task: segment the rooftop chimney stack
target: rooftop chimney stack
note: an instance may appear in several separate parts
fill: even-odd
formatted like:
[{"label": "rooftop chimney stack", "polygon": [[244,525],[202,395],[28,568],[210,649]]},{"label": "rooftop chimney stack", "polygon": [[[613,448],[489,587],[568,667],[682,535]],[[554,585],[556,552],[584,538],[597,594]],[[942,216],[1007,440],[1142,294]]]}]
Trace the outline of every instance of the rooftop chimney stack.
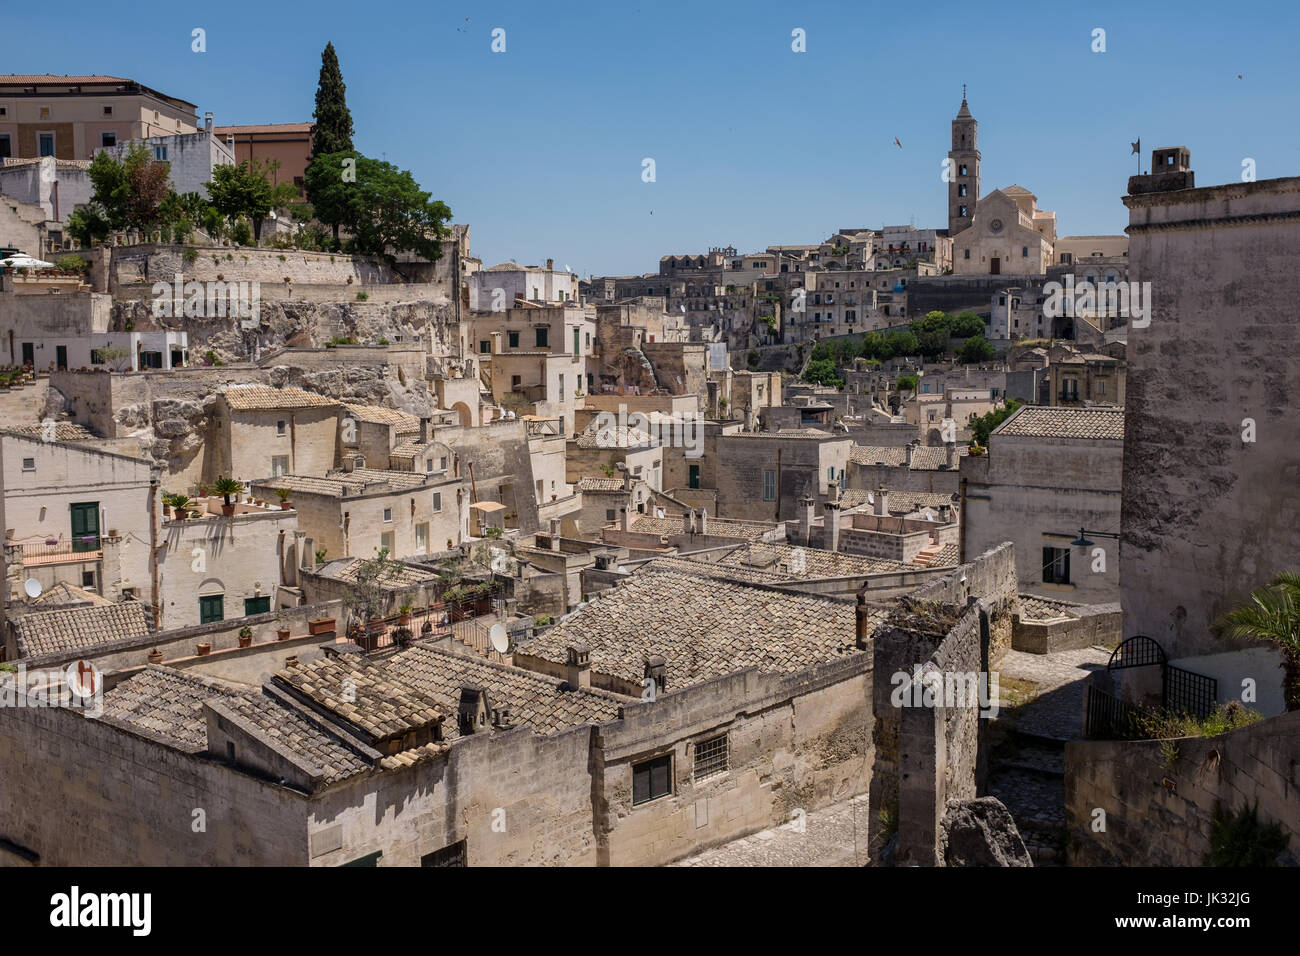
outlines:
[{"label": "rooftop chimney stack", "polygon": [[909,470],[912,467],[916,448],[919,444],[919,439],[913,439],[906,447],[906,466]]},{"label": "rooftop chimney stack", "polygon": [[838,551],[839,533],[840,502],[836,499],[826,501],[825,510],[825,531],[823,537],[823,547],[833,552]]},{"label": "rooftop chimney stack", "polygon": [[460,735],[467,736],[485,729],[487,724],[487,717],[490,712],[488,707],[486,690],[480,686],[472,684],[463,684],[460,688],[460,694],[458,710],[458,728]]},{"label": "rooftop chimney stack", "polygon": [[571,689],[591,689],[591,674],[589,648],[584,642],[566,648],[566,681]]},{"label": "rooftop chimney stack", "polygon": [[550,537],[550,550],[558,553],[561,549],[560,545],[561,533],[561,519],[557,517],[549,519]]},{"label": "rooftop chimney stack", "polygon": [[809,495],[805,494],[800,500],[799,521],[799,543],[805,546],[811,546],[810,534],[815,512],[815,500]]},{"label": "rooftop chimney stack", "polygon": [[628,507],[624,506],[620,508],[620,522],[621,530],[629,533],[632,529],[632,513]]},{"label": "rooftop chimney stack", "polygon": [[433,420],[431,416],[422,416],[420,419],[420,430],[421,442],[427,444],[433,440]]},{"label": "rooftop chimney stack", "polygon": [[856,613],[856,627],[855,646],[861,650],[868,650],[870,638],[869,627],[869,615],[867,607],[865,592],[861,592],[857,594]]},{"label": "rooftop chimney stack", "polygon": [[645,661],[644,676],[654,681],[658,694],[666,693],[666,661],[664,657],[657,655],[648,657]]},{"label": "rooftop chimney stack", "polygon": [[883,484],[878,487],[875,498],[874,507],[874,514],[878,516],[889,516],[888,503],[888,492]]},{"label": "rooftop chimney stack", "polygon": [[957,456],[956,451],[956,440],[945,442],[945,453],[946,467],[951,470],[954,467]]},{"label": "rooftop chimney stack", "polygon": [[682,533],[692,535],[695,533],[694,510],[688,509],[682,514],[683,524]]},{"label": "rooftop chimney stack", "polygon": [[549,271],[553,271],[554,267],[554,262],[553,258],[547,258],[546,263],[546,269]]},{"label": "rooftop chimney stack", "polygon": [[707,511],[704,507],[699,510],[698,526],[698,530],[701,535],[704,535],[708,533],[708,518]]},{"label": "rooftop chimney stack", "polygon": [[204,131],[211,137],[214,129],[213,122],[213,114],[210,110],[204,113]]}]

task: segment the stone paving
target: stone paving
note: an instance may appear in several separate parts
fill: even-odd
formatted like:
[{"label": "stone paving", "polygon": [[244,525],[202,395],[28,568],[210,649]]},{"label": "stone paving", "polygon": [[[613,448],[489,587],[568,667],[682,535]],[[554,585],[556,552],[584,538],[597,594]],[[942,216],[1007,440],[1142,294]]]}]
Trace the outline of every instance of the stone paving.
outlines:
[{"label": "stone paving", "polygon": [[758,832],[675,862],[672,866],[753,867],[787,866],[802,867],[847,867],[867,864],[868,797],[864,794],[823,809],[807,813],[800,833],[793,822]]},{"label": "stone paving", "polygon": [[1081,737],[1084,694],[1083,678],[1093,671],[1105,668],[1111,653],[1104,649],[1091,647],[1045,655],[1009,651],[998,663],[999,680],[1009,678],[1031,682],[1037,686],[1035,698],[1014,715],[1015,729],[1019,734],[1064,742]]}]

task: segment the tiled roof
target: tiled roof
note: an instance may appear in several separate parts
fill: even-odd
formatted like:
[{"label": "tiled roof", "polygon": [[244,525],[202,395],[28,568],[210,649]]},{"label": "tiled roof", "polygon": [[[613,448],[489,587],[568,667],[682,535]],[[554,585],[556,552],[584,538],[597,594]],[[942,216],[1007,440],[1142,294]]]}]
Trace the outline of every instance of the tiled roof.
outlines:
[{"label": "tiled roof", "polygon": [[950,543],[942,548],[925,566],[933,568],[957,566],[960,553],[959,544],[955,543]]},{"label": "tiled roof", "polygon": [[337,407],[340,403],[332,399],[295,387],[276,388],[258,384],[225,385],[220,391],[232,409],[239,410],[273,410],[318,407]]},{"label": "tiled roof", "polygon": [[339,497],[347,497],[389,490],[397,493],[425,485],[425,478],[423,474],[382,469],[359,468],[349,472],[341,470],[331,471],[322,477],[291,475],[284,475],[255,482],[258,487],[287,488],[293,491]]},{"label": "tiled roof", "polygon": [[421,645],[416,645],[386,660],[382,666],[406,685],[416,688],[434,699],[447,713],[454,713],[459,707],[461,685],[469,683],[485,688],[492,708],[509,707],[513,722],[527,724],[537,732],[546,735],[569,727],[614,719],[622,702],[621,698],[600,690],[561,690],[562,680],[464,655],[455,654]]},{"label": "tiled roof", "polygon": [[435,701],[426,694],[394,678],[387,670],[364,659],[324,657],[298,667],[285,669],[274,676],[273,682],[294,690],[368,735],[373,742],[400,735],[442,720],[444,715]]},{"label": "tiled roof", "polygon": [[606,478],[582,477],[578,483],[578,490],[585,492],[621,492],[626,490],[624,482],[620,479]]},{"label": "tiled roof", "polygon": [[811,428],[803,428],[801,429],[785,429],[775,432],[737,432],[722,437],[730,439],[783,439],[822,440],[836,438],[844,441],[849,437],[845,435],[836,436],[827,431]]},{"label": "tiled roof", "polygon": [[133,637],[142,637],[148,634],[144,604],[132,601],[106,606],[91,606],[33,613],[21,616],[16,622],[19,656],[27,657],[94,647]]},{"label": "tiled roof", "polygon": [[418,429],[420,423],[417,417],[405,412],[380,406],[351,404],[345,402],[345,414],[363,422],[395,426],[401,431],[413,431]]},{"label": "tiled roof", "polygon": [[[904,467],[907,463],[907,446],[871,446],[855,445],[850,452],[850,458],[853,463],[869,467],[882,464],[889,467]],[[910,470],[940,470],[947,466],[947,450],[945,446],[932,446],[920,445],[915,447]],[[969,453],[969,448],[965,445],[956,445],[954,460],[954,469],[956,464],[956,459]]]},{"label": "tiled roof", "polygon": [[1079,616],[1070,609],[1081,606],[1076,603],[1050,599],[1027,594],[1019,594],[1020,615],[1025,620],[1045,621],[1066,618],[1075,618]]},{"label": "tiled roof", "polygon": [[665,554],[654,558],[653,563],[657,569],[678,571],[685,574],[756,584],[775,586],[784,585],[790,583],[790,576],[784,573],[737,566],[727,566],[701,559]]},{"label": "tiled roof", "polygon": [[371,765],[339,741],[328,735],[290,708],[264,696],[250,694],[223,699],[223,704],[254,727],[259,738],[291,752],[307,764],[319,768],[323,773],[327,785],[371,769]]},{"label": "tiled roof", "polygon": [[282,124],[269,124],[234,126],[220,126],[214,127],[214,134],[223,137],[227,134],[270,133],[310,133],[313,123],[284,123]]},{"label": "tiled roof", "polygon": [[[775,525],[741,521],[733,519],[723,519],[710,516],[707,520],[707,533],[710,535],[757,540],[773,530]],[[678,535],[684,533],[684,523],[682,517],[663,518],[640,516],[632,523],[631,530],[635,532],[665,535]]]},{"label": "tiled roof", "polygon": [[201,753],[207,750],[206,721],[202,706],[204,701],[213,698],[229,701],[241,696],[252,696],[252,690],[188,672],[176,670],[159,665],[149,665],[142,671],[105,693],[103,721],[129,730],[186,753]]},{"label": "tiled roof", "polygon": [[[896,515],[907,514],[922,508],[938,509],[942,505],[954,505],[953,496],[939,493],[903,491],[895,491],[887,489],[888,508],[890,513]],[[849,489],[841,493],[841,505],[846,510],[865,505],[869,508],[874,506],[874,491],[863,489]]]},{"label": "tiled roof", "polygon": [[[438,578],[437,572],[412,566],[399,562],[391,561],[389,570],[379,583],[386,587],[397,588],[422,584]],[[346,565],[331,571],[329,576],[337,580],[354,582],[362,562],[362,558],[356,558]]]},{"label": "tiled roof", "polygon": [[889,559],[860,556],[814,548],[797,547],[781,544],[753,543],[735,550],[719,560],[720,565],[742,568],[752,568],[786,575],[787,580],[795,580],[851,576],[915,570],[911,565]]},{"label": "tiled roof", "polygon": [[601,593],[599,597],[561,620],[559,624],[518,648],[522,652],[559,663],[565,662],[567,646],[581,642],[589,645],[592,670],[639,684],[647,657],[660,654],[666,659],[668,691],[753,665],[766,672],[789,673],[854,652],[856,618],[854,604],[771,590],[660,568],[653,561],[625,582]]},{"label": "tiled roof", "polygon": [[408,439],[394,444],[390,452],[390,457],[397,457],[413,459],[422,452],[427,447],[425,443],[415,439]]},{"label": "tiled roof", "polygon": [[[54,424],[53,435],[53,440],[57,442],[93,440],[97,437],[80,424],[68,422],[59,422]],[[46,434],[46,426],[39,424],[24,424],[26,425],[7,426],[4,430],[11,433],[44,439]]]},{"label": "tiled roof", "polygon": [[1025,406],[1019,409],[994,431],[992,435],[1024,437],[1059,438],[1094,440],[1124,440],[1124,411],[1122,407],[1108,408],[1086,408],[1043,406]]},{"label": "tiled roof", "polygon": [[37,598],[30,601],[31,606],[49,610],[66,607],[93,606],[111,606],[114,602],[94,592],[79,588],[65,582],[60,582],[43,591]]},{"label": "tiled roof", "polygon": [[113,83],[128,83],[133,81],[125,78],[106,75],[66,75],[44,74],[0,74],[0,86],[4,86],[21,84],[30,85],[54,84],[61,85],[75,85]]},{"label": "tiled roof", "polygon": [[577,446],[582,449],[603,448],[620,448],[644,446],[653,443],[649,434],[629,426],[619,427],[599,427],[595,421],[576,439]]}]

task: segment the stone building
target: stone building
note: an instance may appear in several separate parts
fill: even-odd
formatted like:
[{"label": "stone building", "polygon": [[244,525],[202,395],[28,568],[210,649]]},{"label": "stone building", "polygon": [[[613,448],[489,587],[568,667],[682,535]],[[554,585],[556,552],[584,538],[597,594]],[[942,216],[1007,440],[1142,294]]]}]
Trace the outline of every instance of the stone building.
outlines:
[{"label": "stone building", "polygon": [[[1221,653],[1230,648],[1211,633],[1211,624],[1281,570],[1296,568],[1300,547],[1300,449],[1300,328],[1287,316],[1300,288],[1295,262],[1300,250],[1300,178],[1282,178],[1196,188],[1186,148],[1155,149],[1150,174],[1129,179],[1130,269],[1134,280],[1151,283],[1153,310],[1147,327],[1130,327],[1124,446],[1122,592],[1125,635],[1146,634],[1161,644],[1170,658]],[[1218,672],[1220,688],[1239,688],[1244,673]],[[1205,389],[1205,376],[1212,371],[1217,387]],[[1250,281],[1241,280],[1242,263],[1249,263]]]},{"label": "stone building", "polygon": [[1121,479],[1124,455],[1125,419],[1124,409],[1024,406],[992,432],[986,455],[962,457],[960,467],[963,545],[966,554],[978,554],[1005,541],[1013,541],[1021,592],[1085,604],[1114,602],[1120,594],[1121,556],[1118,538]]},{"label": "stone building", "polygon": [[218,391],[210,413],[208,438],[202,460],[201,480],[209,483],[220,476],[233,476],[245,481],[288,474],[322,475],[336,465],[339,450],[341,404],[335,400],[295,387],[275,388],[257,384],[226,386]]},{"label": "stone building", "polygon": [[116,144],[101,148],[121,162],[133,148],[141,144],[156,160],[168,163],[170,185],[179,194],[195,193],[208,198],[207,183],[213,180],[214,171],[218,166],[237,165],[233,149],[213,132],[212,113],[206,113],[203,128],[198,131],[156,135],[141,139],[118,140]]},{"label": "stone building", "polygon": [[948,184],[948,223],[947,236],[952,239],[971,226],[976,212],[976,204],[980,197],[980,155],[978,147],[978,124],[969,109],[963,87],[963,99],[957,115],[952,122],[951,149],[947,155],[950,166],[946,180]]},{"label": "stone building", "polygon": [[953,239],[953,273],[960,276],[999,275],[1032,276],[1045,274],[1047,267],[1054,263],[1053,251],[1056,234],[1055,213],[1037,209],[1037,197],[1022,187],[1014,185],[1003,189],[997,189],[980,199],[974,209],[974,221]]},{"label": "stone building", "polygon": [[776,432],[722,434],[716,437],[716,483],[719,515],[728,518],[781,521],[796,518],[799,499],[810,494],[819,504],[825,502],[832,486],[838,490],[845,486],[852,441],[848,437],[814,429],[795,429]]}]

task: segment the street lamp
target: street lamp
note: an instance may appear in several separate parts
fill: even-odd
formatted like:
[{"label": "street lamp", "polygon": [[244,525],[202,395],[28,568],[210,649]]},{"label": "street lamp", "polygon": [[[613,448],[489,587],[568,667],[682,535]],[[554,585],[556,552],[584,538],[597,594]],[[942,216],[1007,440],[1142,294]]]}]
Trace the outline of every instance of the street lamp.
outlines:
[{"label": "street lamp", "polygon": [[1077,547],[1092,547],[1095,543],[1086,537],[1087,533],[1097,536],[1120,540],[1120,535],[1114,533],[1091,531],[1080,526],[1078,538],[1070,542],[1071,545]]}]

